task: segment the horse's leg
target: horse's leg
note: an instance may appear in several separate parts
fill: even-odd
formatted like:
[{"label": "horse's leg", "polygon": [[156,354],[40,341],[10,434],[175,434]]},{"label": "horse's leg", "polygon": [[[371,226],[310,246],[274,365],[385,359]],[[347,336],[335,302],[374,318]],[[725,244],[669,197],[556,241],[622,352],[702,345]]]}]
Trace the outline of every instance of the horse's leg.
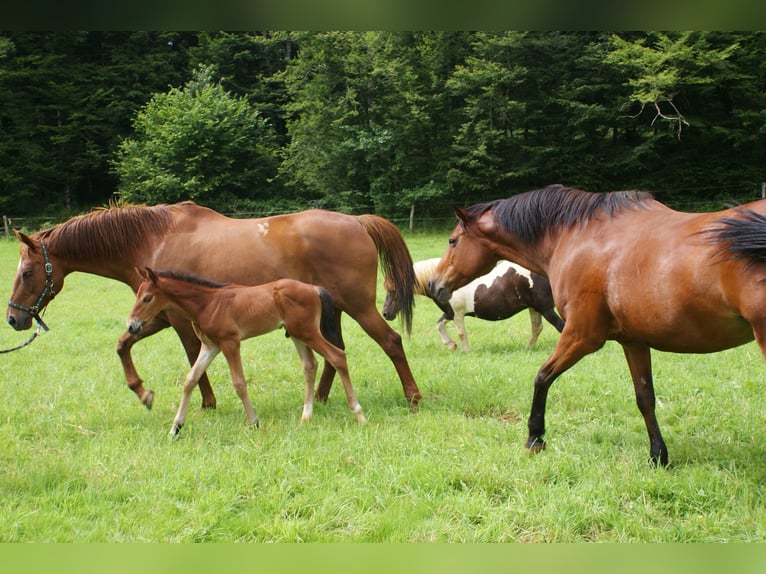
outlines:
[{"label": "horse's leg", "polygon": [[528,425],[529,433],[526,446],[531,452],[539,452],[545,448],[543,437],[545,430],[544,420],[548,390],[556,378],[583,357],[597,350],[603,346],[605,339],[589,336],[594,333],[589,331],[590,324],[584,331],[578,334],[572,329],[564,331],[551,355],[540,368],[534,380],[534,389],[531,410]]},{"label": "horse's leg", "polygon": [[316,377],[317,367],[317,362],[313,352],[306,344],[294,337],[291,337],[301,362],[305,383],[305,388],[304,403],[301,422],[309,421],[313,415],[314,386]]},{"label": "horse's leg", "polygon": [[[329,362],[325,360],[323,368],[315,395],[315,399],[323,403],[327,401],[332,385],[336,370]],[[345,347],[343,341],[341,323],[341,311],[336,308],[336,327],[341,349]]]},{"label": "horse's leg", "polygon": [[182,397],[170,431],[170,436],[176,436],[184,424],[192,392],[196,386],[200,378],[215,357],[219,353],[220,349],[214,346],[202,345],[198,356],[191,369],[184,380]]},{"label": "horse's leg", "polygon": [[467,333],[465,329],[465,317],[464,313],[456,311],[454,315],[454,322],[461,345],[462,352],[469,352],[470,348],[467,337]]},{"label": "horse's leg", "polygon": [[554,308],[551,308],[540,311],[543,317],[560,333],[563,331],[565,324],[564,320],[557,314]]},{"label": "horse's leg", "polygon": [[259,423],[249,398],[247,391],[247,386],[242,367],[239,340],[232,341],[221,341],[221,349],[227,361],[229,367],[233,385],[236,393],[242,403],[249,423],[258,428]]},{"label": "horse's leg", "polygon": [[335,347],[328,342],[318,333],[307,337],[305,342],[335,367],[344,387],[349,408],[352,413],[360,423],[366,423],[367,421],[353,389],[349,374],[346,355],[344,351]]},{"label": "horse's leg", "polygon": [[133,391],[141,402],[148,409],[152,408],[154,397],[154,391],[144,389],[142,380],[135,369],[131,354],[131,349],[134,344],[140,340],[148,337],[160,331],[169,326],[168,322],[157,317],[144,326],[139,335],[135,335],[125,332],[120,338],[117,345],[116,351],[120,359],[124,372],[128,388]]},{"label": "horse's leg", "polygon": [[443,314],[437,323],[437,330],[439,333],[443,344],[450,350],[454,350],[458,347],[455,342],[449,335],[447,331],[446,325],[448,321],[446,314]]},{"label": "horse's leg", "polygon": [[622,344],[623,350],[631,373],[638,407],[644,419],[650,442],[650,455],[653,463],[668,466],[668,453],[666,445],[661,435],[655,413],[655,394],[653,386],[651,359],[651,349],[645,345],[628,345]]},{"label": "horse's leg", "polygon": [[[194,363],[199,354],[201,346],[200,340],[194,332],[190,321],[184,317],[175,313],[169,311],[167,313],[170,324],[173,327],[181,341],[190,364]],[[202,399],[202,409],[216,409],[216,399],[208,378],[206,372],[203,372],[200,377],[198,383]]]},{"label": "horse's leg", "polygon": [[422,396],[418,388],[411,371],[403,348],[401,336],[391,328],[377,311],[373,304],[363,312],[352,316],[369,336],[379,344],[393,362],[402,385],[405,396],[412,411],[416,411]]},{"label": "horse's leg", "polygon": [[542,321],[542,315],[531,307],[530,306],[529,310],[531,325],[531,335],[526,347],[530,348],[530,349],[534,347],[538,338],[541,333],[543,328]]}]

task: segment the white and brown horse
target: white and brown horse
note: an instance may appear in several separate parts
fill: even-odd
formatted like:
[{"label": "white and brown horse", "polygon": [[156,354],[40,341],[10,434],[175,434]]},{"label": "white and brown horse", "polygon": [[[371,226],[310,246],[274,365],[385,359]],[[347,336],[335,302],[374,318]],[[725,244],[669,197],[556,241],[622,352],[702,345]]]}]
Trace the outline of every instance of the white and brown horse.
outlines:
[{"label": "white and brown horse", "polygon": [[317,365],[312,350],[317,352],[335,368],[344,386],[350,410],[361,423],[366,422],[362,409],[355,396],[350,380],[345,352],[339,346],[339,334],[335,328],[335,308],[331,297],[325,289],[290,279],[284,279],[257,286],[225,285],[188,275],[147,269],[141,273],[144,278],[137,291],[136,301],[127,323],[128,332],[136,335],[163,310],[172,307],[190,320],[201,343],[200,353],[184,381],[182,398],[170,432],[173,437],[179,432],[185,421],[191,395],[200,378],[215,357],[222,352],[228,363],[235,391],[242,402],[249,422],[257,427],[259,423],[248,396],[241,360],[240,347],[242,340],[262,335],[283,327],[293,342],[300,358],[305,380],[305,396],[302,421],[310,419],[313,412],[313,396]]},{"label": "white and brown horse", "polygon": [[[462,351],[470,351],[464,317],[469,316],[490,321],[497,321],[510,318],[525,309],[529,310],[531,325],[531,335],[527,345],[530,349],[534,346],[543,328],[543,317],[561,333],[565,323],[556,312],[550,285],[547,278],[508,261],[501,261],[488,273],[455,290],[447,303],[434,302],[444,313],[437,322],[437,329],[445,346],[454,351],[458,345],[447,333],[446,325],[448,321],[454,321]],[[415,294],[430,297],[427,287],[428,280],[441,258],[432,258],[414,263],[415,279]],[[399,313],[393,291],[386,285],[387,293],[382,309],[383,316],[390,321]]]}]

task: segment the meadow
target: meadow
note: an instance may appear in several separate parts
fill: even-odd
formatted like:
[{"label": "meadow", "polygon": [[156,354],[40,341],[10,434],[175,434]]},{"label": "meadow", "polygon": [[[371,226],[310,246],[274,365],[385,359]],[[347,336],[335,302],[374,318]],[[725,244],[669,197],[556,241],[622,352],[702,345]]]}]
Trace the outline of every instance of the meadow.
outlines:
[{"label": "meadow", "polygon": [[[764,361],[755,343],[713,355],[653,354],[658,418],[670,452],[670,467],[661,470],[648,463],[648,441],[620,347],[611,341],[554,382],[548,401],[546,451],[530,457],[523,447],[535,373],[555,345],[558,334],[547,322],[535,349],[526,349],[530,326],[526,311],[504,322],[465,321],[473,350],[467,354],[445,350],[434,327],[440,311],[427,299],[417,300],[412,334],[404,339],[406,353],[424,398],[417,414],[410,413],[391,362],[348,316],[343,319],[351,377],[369,423],[359,426],[349,412],[338,380],[326,405],[316,404],[313,420],[300,425],[303,385],[298,358],[281,331],[243,343],[243,362],[260,429],[249,429],[222,356],[208,369],[219,402],[216,411],[201,411],[196,391],[182,435],[171,441],[168,434],[188,365],[175,335],[169,329],[134,347],[136,368],[156,395],[153,410],[147,411],[125,385],[115,348],[134,298],[126,285],[90,275],[72,274],[43,317],[51,329],[24,349],[0,356],[0,542],[709,542],[766,540],[766,399],[763,392]],[[404,234],[414,259],[440,256],[445,248],[447,232]],[[18,243],[0,239],[0,290],[9,295],[18,259]],[[19,344],[30,335],[0,328],[0,349]]]}]

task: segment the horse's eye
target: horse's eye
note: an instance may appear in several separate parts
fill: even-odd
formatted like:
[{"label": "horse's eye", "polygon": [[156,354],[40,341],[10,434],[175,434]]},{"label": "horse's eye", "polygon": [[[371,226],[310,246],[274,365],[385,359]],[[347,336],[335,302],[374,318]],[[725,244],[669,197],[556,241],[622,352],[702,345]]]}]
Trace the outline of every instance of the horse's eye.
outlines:
[{"label": "horse's eye", "polygon": [[143,297],[143,303],[149,303],[152,301],[153,297],[152,295],[147,295]]},{"label": "horse's eye", "polygon": [[32,274],[32,270],[25,270],[24,272],[23,270],[22,277],[24,279],[28,279]]},{"label": "horse's eye", "polygon": [[450,246],[454,246],[457,242],[457,238],[452,238],[451,236],[448,240],[448,242]]}]

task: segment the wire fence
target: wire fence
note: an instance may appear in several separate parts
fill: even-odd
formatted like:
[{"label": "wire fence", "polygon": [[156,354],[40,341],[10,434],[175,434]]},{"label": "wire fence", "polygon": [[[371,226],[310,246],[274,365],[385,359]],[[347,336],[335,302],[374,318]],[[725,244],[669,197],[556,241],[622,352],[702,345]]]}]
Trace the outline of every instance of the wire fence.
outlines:
[{"label": "wire fence", "polygon": [[[762,182],[757,186],[753,186],[753,191],[743,193],[741,187],[737,187],[731,195],[720,194],[720,188],[715,188],[719,193],[718,197],[711,199],[699,199],[698,195],[707,190],[698,188],[685,190],[695,199],[677,198],[664,198],[661,192],[655,194],[658,200],[679,211],[696,212],[706,212],[715,211],[761,199],[766,198],[766,182]],[[442,213],[444,215],[418,215],[417,210],[414,216],[386,217],[401,229],[420,230],[430,230],[450,228],[456,220],[452,212],[457,203],[444,202],[430,202],[428,210],[429,214]],[[8,239],[13,238],[13,228],[32,232],[48,228],[65,221],[76,214],[54,216],[48,215],[26,216],[3,215],[0,236]],[[271,209],[266,209],[259,211],[237,211],[231,212],[221,211],[224,215],[235,218],[256,218],[282,214],[290,212]],[[375,213],[375,207],[371,205],[351,206],[346,212],[357,213]]]}]

